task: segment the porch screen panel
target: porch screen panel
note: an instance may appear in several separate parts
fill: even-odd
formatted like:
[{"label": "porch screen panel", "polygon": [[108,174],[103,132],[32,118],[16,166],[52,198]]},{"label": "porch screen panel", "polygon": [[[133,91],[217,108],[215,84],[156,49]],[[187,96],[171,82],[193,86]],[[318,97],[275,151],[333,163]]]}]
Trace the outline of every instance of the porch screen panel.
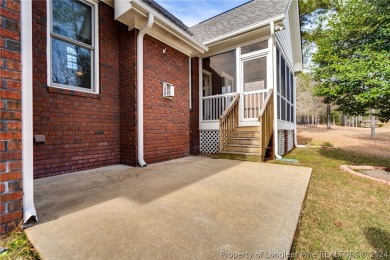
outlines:
[{"label": "porch screen panel", "polygon": [[[203,70],[205,74],[210,76],[211,81],[209,86],[203,86],[205,95],[203,96],[209,96],[221,94],[236,93],[236,52],[237,51],[233,50],[228,52],[209,57],[203,59]],[[206,91],[205,87],[211,88],[211,91]]]},{"label": "porch screen panel", "polygon": [[277,48],[277,110],[278,120],[292,123],[295,122],[294,107],[295,106],[294,101],[294,76],[292,71],[289,66],[288,62],[285,59],[281,51]]},{"label": "porch screen panel", "polygon": [[257,51],[268,48],[268,41],[266,40],[264,41],[258,42],[245,46],[241,47],[241,55]]},{"label": "porch screen panel", "polygon": [[236,87],[237,83],[236,74],[236,50],[230,51],[203,59],[203,69],[202,67],[203,75],[202,97],[203,111],[203,120],[218,120],[234,98],[234,95],[237,91]]},{"label": "porch screen panel", "polygon": [[266,93],[261,91],[267,89],[267,57],[261,57],[253,59],[243,62],[243,76],[244,98],[244,118],[257,118],[260,111],[265,98]]}]

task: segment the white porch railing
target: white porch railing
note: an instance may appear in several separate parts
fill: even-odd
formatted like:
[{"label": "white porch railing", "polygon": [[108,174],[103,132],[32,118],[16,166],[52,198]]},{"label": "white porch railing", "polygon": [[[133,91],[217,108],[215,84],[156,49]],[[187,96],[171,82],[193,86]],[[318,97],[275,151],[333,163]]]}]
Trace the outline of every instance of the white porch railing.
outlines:
[{"label": "white porch railing", "polygon": [[243,95],[242,99],[243,105],[243,111],[244,119],[257,119],[265,100],[267,96],[267,89],[255,91],[250,92],[246,92],[241,95]]},{"label": "white porch railing", "polygon": [[217,95],[212,96],[202,97],[202,101],[203,111],[202,118],[204,121],[213,120],[219,120],[220,117],[223,113],[229,106],[232,101],[237,94],[238,93],[233,93],[229,94]]}]

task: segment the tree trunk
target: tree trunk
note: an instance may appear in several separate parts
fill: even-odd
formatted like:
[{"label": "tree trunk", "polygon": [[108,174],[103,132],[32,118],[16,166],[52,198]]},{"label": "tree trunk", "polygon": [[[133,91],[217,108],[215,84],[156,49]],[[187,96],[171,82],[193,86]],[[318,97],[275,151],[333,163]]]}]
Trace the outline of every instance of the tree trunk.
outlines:
[{"label": "tree trunk", "polygon": [[371,109],[371,137],[374,138],[375,138],[376,133],[375,132],[375,109]]},{"label": "tree trunk", "polygon": [[330,114],[331,110],[330,104],[327,104],[327,129],[331,129],[331,118]]}]

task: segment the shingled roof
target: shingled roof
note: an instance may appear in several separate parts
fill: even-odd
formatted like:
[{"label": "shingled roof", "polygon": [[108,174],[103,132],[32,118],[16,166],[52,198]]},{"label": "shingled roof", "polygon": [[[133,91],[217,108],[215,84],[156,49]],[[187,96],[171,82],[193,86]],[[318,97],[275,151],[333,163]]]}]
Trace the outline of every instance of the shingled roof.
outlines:
[{"label": "shingled roof", "polygon": [[202,22],[190,28],[196,38],[202,42],[205,42],[214,39],[218,37],[238,30],[260,22],[286,13],[291,0],[254,0],[216,16]]},{"label": "shingled roof", "polygon": [[173,15],[159,4],[152,0],[141,0],[145,3],[154,9],[158,12],[181,29],[186,32],[192,36],[193,36],[193,34],[189,28],[180,20]]}]

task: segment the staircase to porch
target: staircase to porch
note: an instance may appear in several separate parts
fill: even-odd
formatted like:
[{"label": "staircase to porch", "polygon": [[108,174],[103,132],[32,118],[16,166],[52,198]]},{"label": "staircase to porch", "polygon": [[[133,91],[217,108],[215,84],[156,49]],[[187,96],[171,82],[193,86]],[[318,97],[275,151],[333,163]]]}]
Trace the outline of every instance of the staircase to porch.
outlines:
[{"label": "staircase to porch", "polygon": [[261,155],[260,126],[249,126],[247,127],[236,127],[234,131],[228,135],[225,147],[219,154],[219,158],[240,160],[257,161],[262,161]]},{"label": "staircase to porch", "polygon": [[271,157],[274,155],[270,146],[272,146],[273,124],[273,101],[272,88],[268,93],[265,101],[258,116],[260,126],[238,126],[239,124],[238,113],[239,95],[235,98],[226,111],[222,115],[220,118],[220,145],[219,158],[250,161],[260,162],[266,159],[266,156]]}]

